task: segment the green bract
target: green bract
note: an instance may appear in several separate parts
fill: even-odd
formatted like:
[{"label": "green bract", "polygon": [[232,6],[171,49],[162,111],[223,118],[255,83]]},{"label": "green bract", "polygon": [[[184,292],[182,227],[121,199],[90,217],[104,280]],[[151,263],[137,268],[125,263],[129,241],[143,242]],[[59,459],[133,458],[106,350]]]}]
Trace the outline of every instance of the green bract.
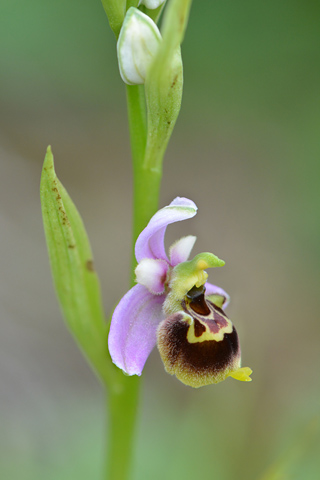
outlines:
[{"label": "green bract", "polygon": [[147,106],[147,125],[148,131],[145,158],[145,167],[151,164],[156,168],[160,168],[162,160],[164,154],[180,110],[182,97],[183,79],[183,71],[180,47],[182,42],[190,8],[191,0],[172,0],[166,7],[161,33],[163,39],[148,71],[145,83],[145,90]]},{"label": "green bract", "polygon": [[125,16],[126,6],[126,0],[101,0],[104,9],[107,15],[109,22],[111,28],[116,36],[118,37],[121,27],[123,21]]}]

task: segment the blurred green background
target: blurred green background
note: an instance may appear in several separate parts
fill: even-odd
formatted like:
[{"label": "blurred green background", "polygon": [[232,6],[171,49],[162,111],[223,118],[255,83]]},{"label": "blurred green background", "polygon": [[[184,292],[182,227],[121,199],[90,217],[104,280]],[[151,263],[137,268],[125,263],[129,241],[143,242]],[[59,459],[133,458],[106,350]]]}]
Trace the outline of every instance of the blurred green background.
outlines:
[{"label": "blurred green background", "polygon": [[[253,368],[253,383],[247,384],[231,380],[198,390],[189,389],[165,373],[157,351],[150,356],[143,377],[143,390],[135,453],[133,479],[171,480],[175,479],[316,480],[320,474],[319,406],[320,402],[319,244],[320,114],[320,2],[296,0],[272,0],[268,2],[201,0],[193,5],[183,49],[185,84],[182,110],[165,159],[160,205],[168,204],[176,195],[191,197],[200,208],[196,219],[168,228],[167,245],[184,234],[195,234],[198,238],[194,253],[210,250],[226,261],[226,267],[210,273],[210,280],[226,289],[233,299],[227,312],[237,327],[241,339],[243,365]],[[42,226],[38,191],[42,163],[47,145],[52,144],[58,174],[81,212],[90,237],[101,282],[106,312],[128,289],[131,228],[131,170],[124,87],[117,69],[115,42],[99,0],[70,0],[40,1],[2,0],[0,4],[0,151],[1,173],[0,204],[1,237],[0,434],[0,479],[30,480],[101,479],[105,448],[104,431],[106,423],[103,392],[63,324],[52,286]]]}]

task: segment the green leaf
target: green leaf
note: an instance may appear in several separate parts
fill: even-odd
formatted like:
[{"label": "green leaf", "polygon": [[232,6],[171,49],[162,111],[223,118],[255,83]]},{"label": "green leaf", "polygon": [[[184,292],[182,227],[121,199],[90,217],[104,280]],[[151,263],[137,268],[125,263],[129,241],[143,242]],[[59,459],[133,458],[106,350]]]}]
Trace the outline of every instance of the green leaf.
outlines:
[{"label": "green leaf", "polygon": [[92,252],[82,220],[76,208],[65,189],[57,178],[54,168],[54,159],[49,145],[45,158],[41,177],[40,192],[43,220],[52,273],[57,296],[67,324],[80,347],[98,375],[104,383],[109,383],[112,376],[116,374],[116,368],[112,363],[108,352],[107,343],[108,328],[105,319],[100,292],[99,280],[94,268]]}]

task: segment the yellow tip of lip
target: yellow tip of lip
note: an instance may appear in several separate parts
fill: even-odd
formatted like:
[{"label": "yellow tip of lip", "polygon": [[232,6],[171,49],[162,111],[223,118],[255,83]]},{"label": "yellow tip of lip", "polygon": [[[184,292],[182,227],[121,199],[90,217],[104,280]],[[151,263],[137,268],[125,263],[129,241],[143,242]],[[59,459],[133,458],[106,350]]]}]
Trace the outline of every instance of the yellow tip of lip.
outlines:
[{"label": "yellow tip of lip", "polygon": [[250,376],[252,373],[252,369],[251,369],[248,367],[244,367],[240,368],[236,371],[231,373],[229,376],[238,380],[241,381],[249,382],[252,381],[252,377],[251,379]]}]

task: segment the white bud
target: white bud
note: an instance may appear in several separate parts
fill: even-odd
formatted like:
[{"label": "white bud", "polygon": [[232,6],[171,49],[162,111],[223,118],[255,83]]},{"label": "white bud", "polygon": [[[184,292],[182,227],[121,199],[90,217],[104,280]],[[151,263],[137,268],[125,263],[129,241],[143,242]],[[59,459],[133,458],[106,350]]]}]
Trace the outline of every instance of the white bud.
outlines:
[{"label": "white bud", "polygon": [[159,7],[159,6],[165,2],[165,0],[140,0],[139,3],[139,5],[142,4],[146,6],[147,8],[151,9],[155,9]]},{"label": "white bud", "polygon": [[145,82],[147,71],[162,39],[158,28],[151,18],[132,6],[127,12],[126,16],[121,29],[117,45],[117,51],[120,74],[124,82],[130,85],[141,84]]}]

